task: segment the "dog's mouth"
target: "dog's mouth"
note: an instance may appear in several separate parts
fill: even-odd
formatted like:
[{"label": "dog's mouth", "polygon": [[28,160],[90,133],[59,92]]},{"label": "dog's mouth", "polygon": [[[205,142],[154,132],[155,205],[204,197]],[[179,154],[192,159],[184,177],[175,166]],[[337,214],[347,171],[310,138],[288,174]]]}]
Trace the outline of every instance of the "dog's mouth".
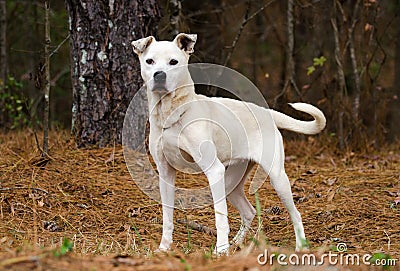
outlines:
[{"label": "dog's mouth", "polygon": [[166,85],[156,84],[155,84],[152,90],[152,92],[168,92],[168,91],[165,86]]}]

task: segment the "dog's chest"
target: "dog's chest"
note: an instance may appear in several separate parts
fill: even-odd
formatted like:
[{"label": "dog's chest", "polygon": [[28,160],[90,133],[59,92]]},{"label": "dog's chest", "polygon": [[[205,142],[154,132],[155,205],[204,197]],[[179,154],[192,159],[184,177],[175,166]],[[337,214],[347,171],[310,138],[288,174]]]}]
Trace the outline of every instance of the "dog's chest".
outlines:
[{"label": "dog's chest", "polygon": [[196,173],[200,170],[196,163],[195,164],[192,156],[189,152],[187,144],[185,144],[185,140],[181,133],[182,125],[178,124],[174,124],[173,126],[167,129],[164,129],[161,135],[159,145],[162,149],[162,152],[166,158],[169,164],[178,170],[189,173]]}]

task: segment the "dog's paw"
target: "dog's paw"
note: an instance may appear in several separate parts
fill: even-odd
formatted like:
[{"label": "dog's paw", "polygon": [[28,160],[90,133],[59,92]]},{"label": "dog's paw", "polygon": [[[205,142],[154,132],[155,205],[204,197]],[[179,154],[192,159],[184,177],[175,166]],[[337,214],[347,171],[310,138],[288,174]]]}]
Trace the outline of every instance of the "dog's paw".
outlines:
[{"label": "dog's paw", "polygon": [[156,254],[160,254],[167,253],[171,250],[166,248],[160,247],[158,249],[154,250],[155,255]]},{"label": "dog's paw", "polygon": [[296,247],[295,252],[304,253],[308,253],[310,251],[309,247]]},{"label": "dog's paw", "polygon": [[305,239],[306,240],[302,240],[298,245],[297,243],[295,251],[297,252],[306,253],[310,251],[310,249],[309,251],[310,246],[307,240]]},{"label": "dog's paw", "polygon": [[244,232],[239,231],[234,237],[230,243],[231,243],[231,245],[239,246],[242,245],[245,239],[246,233]]},{"label": "dog's paw", "polygon": [[217,256],[228,256],[229,254],[229,248],[230,248],[229,244],[225,244],[225,245],[218,246],[214,249],[213,254]]}]

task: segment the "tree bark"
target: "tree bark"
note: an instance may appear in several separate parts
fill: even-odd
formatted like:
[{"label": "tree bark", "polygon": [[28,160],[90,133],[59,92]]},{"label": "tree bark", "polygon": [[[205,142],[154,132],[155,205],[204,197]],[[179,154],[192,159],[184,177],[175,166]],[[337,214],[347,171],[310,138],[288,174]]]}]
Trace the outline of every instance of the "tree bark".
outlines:
[{"label": "tree bark", "polygon": [[2,86],[6,83],[7,77],[7,54],[6,48],[7,50],[6,37],[7,29],[6,16],[7,12],[6,11],[6,0],[0,0],[0,94],[2,90]]},{"label": "tree bark", "polygon": [[79,147],[97,146],[101,147],[114,143],[121,143],[123,122],[125,113],[133,96],[142,86],[139,63],[130,45],[132,40],[155,34],[160,15],[155,0],[140,0],[134,1],[112,0],[91,1],[87,0],[65,0],[69,17],[70,29],[71,70],[73,86],[72,131]]}]

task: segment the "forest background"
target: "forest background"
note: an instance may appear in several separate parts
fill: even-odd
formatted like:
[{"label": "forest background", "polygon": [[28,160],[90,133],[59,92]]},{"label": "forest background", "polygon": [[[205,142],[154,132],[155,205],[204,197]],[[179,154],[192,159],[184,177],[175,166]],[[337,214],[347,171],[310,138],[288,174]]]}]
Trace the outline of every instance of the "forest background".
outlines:
[{"label": "forest background", "polygon": [[[286,104],[290,102],[303,101],[312,103],[320,107],[327,116],[328,126],[326,132],[340,148],[350,147],[354,149],[377,148],[383,144],[395,141],[400,135],[398,120],[400,116],[400,27],[400,1],[389,0],[341,1],[256,1],[207,0],[203,1],[159,1],[155,3],[159,13],[157,27],[151,31],[160,39],[172,39],[177,32],[197,33],[199,36],[192,62],[209,62],[228,66],[247,76],[262,92],[271,107],[296,115]],[[45,10],[43,1],[1,0],[7,11],[0,14],[2,36],[6,37],[5,43],[0,41],[1,55],[1,78],[0,101],[1,107],[0,127],[9,130],[31,127],[42,128],[45,102],[43,88],[44,74]],[[69,19],[65,4],[61,1],[50,1],[51,57],[51,71],[50,124],[52,128],[71,129],[71,124],[73,97],[70,66]],[[203,91],[209,95],[225,95],[220,91]]]}]

